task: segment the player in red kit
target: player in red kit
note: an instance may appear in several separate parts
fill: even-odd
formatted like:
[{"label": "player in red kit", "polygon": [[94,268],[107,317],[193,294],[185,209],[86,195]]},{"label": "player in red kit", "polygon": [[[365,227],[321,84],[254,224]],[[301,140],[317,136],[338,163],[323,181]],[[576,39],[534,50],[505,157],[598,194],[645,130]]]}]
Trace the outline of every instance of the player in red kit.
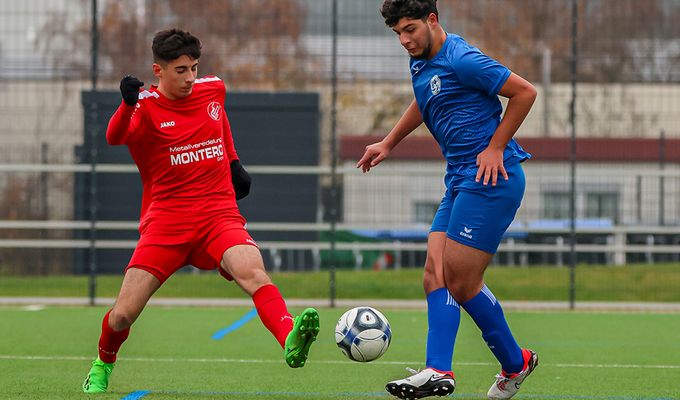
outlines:
[{"label": "player in red kit", "polygon": [[112,145],[127,145],[141,175],[143,186],[143,197],[139,231],[140,239],[127,267],[122,285],[114,306],[104,316],[99,344],[99,353],[83,385],[83,391],[90,393],[106,392],[119,348],[128,336],[131,326],[140,314],[151,296],[174,272],[188,264],[205,270],[216,269],[227,279],[235,281],[252,298],[261,321],[283,347],[285,360],[289,366],[295,368],[304,366],[309,350],[319,331],[319,317],[316,310],[309,308],[293,319],[280,293],[266,272],[259,249],[245,228],[245,220],[240,213],[236,201],[247,195],[250,187],[250,178],[238,159],[224,105],[226,89],[222,80],[214,76],[197,79],[197,69],[202,47],[197,37],[178,29],[159,31],[153,39],[154,73],[160,83],[142,91],[143,83],[130,75],[122,79],[120,87],[123,101],[110,120],[106,134],[107,142]]}]

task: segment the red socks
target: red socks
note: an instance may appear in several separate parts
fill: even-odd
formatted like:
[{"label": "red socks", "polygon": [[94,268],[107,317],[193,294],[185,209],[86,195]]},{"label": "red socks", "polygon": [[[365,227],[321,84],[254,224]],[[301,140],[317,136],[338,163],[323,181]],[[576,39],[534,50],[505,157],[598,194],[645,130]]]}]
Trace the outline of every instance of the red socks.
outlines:
[{"label": "red socks", "polygon": [[[293,327],[293,319],[291,315],[288,311],[285,303],[277,287],[271,283],[262,287],[255,292],[252,297],[254,303],[261,321],[277,340],[282,347],[284,347],[287,336]],[[130,332],[130,328],[120,331],[114,331],[109,325],[109,315],[111,311],[110,309],[104,317],[102,324],[102,331],[99,342],[99,358],[106,363],[112,363],[116,361],[116,355],[122,344],[127,338]]]},{"label": "red socks", "polygon": [[269,284],[262,287],[255,292],[252,297],[255,306],[262,322],[278,341],[282,348],[285,346],[285,341],[293,326],[293,319],[291,315],[288,311],[285,303],[277,287],[273,284]]},{"label": "red socks", "polygon": [[102,331],[99,342],[99,358],[106,363],[112,363],[116,361],[116,355],[122,344],[127,338],[130,331],[130,327],[121,331],[114,331],[109,325],[109,315],[111,311],[109,309],[104,318],[102,324]]}]

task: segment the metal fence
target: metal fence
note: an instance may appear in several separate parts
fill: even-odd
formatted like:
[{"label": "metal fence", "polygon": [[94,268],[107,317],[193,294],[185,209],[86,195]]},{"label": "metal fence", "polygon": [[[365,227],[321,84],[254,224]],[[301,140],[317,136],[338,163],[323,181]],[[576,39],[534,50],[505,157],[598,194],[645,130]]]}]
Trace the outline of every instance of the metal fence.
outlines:
[{"label": "metal fence", "polygon": [[[232,91],[311,91],[320,93],[322,112],[320,166],[292,173],[320,174],[323,192],[336,182],[336,203],[320,196],[319,219],[313,224],[251,225],[255,237],[258,230],[337,230],[347,234],[345,241],[326,240],[301,243],[263,243],[271,269],[319,269],[329,265],[324,252],[332,246],[345,252],[345,264],[351,267],[372,267],[382,254],[391,253],[391,266],[418,267],[423,263],[427,226],[442,195],[443,163],[423,126],[412,134],[413,146],[431,146],[434,151],[397,156],[366,177],[352,169],[363,145],[387,134],[412,97],[405,52],[379,14],[380,0],[206,0],[196,4],[172,0],[62,0],[49,2],[0,0],[0,113],[3,144],[0,150],[0,275],[65,274],[73,272],[73,249],[91,245],[74,232],[90,229],[89,221],[75,219],[76,174],[91,174],[88,165],[77,165],[82,156],[84,110],[80,104],[81,90],[116,89],[120,76],[131,73],[152,83],[150,41],[155,31],[176,25],[199,36],[204,44],[199,72],[220,75]],[[463,37],[534,83],[540,93],[536,105],[516,136],[535,156],[526,166],[527,190],[524,203],[494,262],[501,265],[567,264],[573,262],[612,264],[678,262],[680,234],[680,0],[587,0],[438,0],[443,27]],[[97,229],[135,230],[135,221],[96,221]],[[247,160],[256,179],[258,172],[292,174],[285,166],[267,170],[260,160]],[[134,241],[100,241],[95,245],[133,248]],[[98,174],[135,172],[101,164]],[[328,221],[328,208],[338,208],[338,221]],[[334,162],[338,163],[337,179],[332,179]],[[576,161],[573,187],[571,172]]]}]

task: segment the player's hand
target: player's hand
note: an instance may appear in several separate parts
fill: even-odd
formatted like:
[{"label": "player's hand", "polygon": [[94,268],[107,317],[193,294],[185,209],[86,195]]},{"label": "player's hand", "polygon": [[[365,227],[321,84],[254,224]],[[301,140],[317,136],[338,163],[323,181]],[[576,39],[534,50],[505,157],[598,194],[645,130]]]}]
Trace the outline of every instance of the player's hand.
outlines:
[{"label": "player's hand", "polygon": [[120,85],[120,89],[123,100],[127,105],[134,106],[138,102],[139,90],[145,84],[137,78],[130,75],[128,75],[121,79]]},{"label": "player's hand", "polygon": [[382,161],[387,158],[391,150],[389,146],[382,141],[366,146],[364,154],[361,159],[357,162],[356,167],[361,168],[364,173],[368,172],[371,168],[376,166]]},{"label": "player's hand", "polygon": [[487,147],[485,150],[478,154],[476,161],[477,166],[479,167],[476,176],[475,181],[478,182],[483,178],[483,185],[487,185],[491,180],[492,187],[496,185],[499,172],[503,176],[505,180],[508,180],[508,176],[503,163],[503,150],[490,147]]},{"label": "player's hand", "polygon": [[233,184],[236,195],[236,199],[239,200],[245,197],[249,194],[250,189],[252,180],[248,173],[241,164],[239,160],[234,160],[230,162],[232,184]]}]

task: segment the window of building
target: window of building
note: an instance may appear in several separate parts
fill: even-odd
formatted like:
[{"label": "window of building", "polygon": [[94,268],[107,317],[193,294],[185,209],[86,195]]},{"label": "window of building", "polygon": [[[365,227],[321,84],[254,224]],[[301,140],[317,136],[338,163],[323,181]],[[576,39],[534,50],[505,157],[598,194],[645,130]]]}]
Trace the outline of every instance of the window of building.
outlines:
[{"label": "window of building", "polygon": [[418,223],[431,224],[437,210],[439,206],[439,203],[431,202],[419,202],[414,202],[414,222]]},{"label": "window of building", "polygon": [[556,192],[553,191],[549,192],[544,192],[543,197],[542,218],[549,219],[564,219],[570,217],[570,197],[568,192]]},{"label": "window of building", "polygon": [[619,209],[619,194],[615,192],[589,192],[585,194],[586,207],[585,212],[586,218],[605,218],[610,219],[613,223],[618,223]]}]

